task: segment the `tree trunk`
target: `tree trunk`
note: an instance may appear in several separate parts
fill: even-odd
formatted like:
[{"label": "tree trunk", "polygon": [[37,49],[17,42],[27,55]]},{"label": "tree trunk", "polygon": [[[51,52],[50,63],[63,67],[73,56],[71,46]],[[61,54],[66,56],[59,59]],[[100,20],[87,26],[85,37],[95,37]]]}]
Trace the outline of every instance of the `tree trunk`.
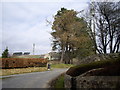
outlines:
[{"label": "tree trunk", "polygon": [[64,59],[64,49],[62,49],[61,58],[60,62],[63,63]]},{"label": "tree trunk", "polygon": [[117,47],[116,53],[120,52],[120,42],[119,40]]}]

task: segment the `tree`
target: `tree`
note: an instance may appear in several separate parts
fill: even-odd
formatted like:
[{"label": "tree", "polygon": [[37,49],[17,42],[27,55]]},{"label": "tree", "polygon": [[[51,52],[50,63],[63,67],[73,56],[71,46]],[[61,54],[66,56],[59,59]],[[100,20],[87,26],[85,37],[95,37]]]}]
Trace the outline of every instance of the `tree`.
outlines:
[{"label": "tree", "polygon": [[[63,62],[63,61],[68,64],[72,62],[72,58],[78,56],[78,55],[80,52],[84,53],[83,55],[87,55],[87,53],[85,54],[85,52],[87,52],[91,51],[88,49],[92,48],[92,43],[90,41],[88,33],[86,32],[87,28],[87,25],[84,19],[77,16],[78,13],[76,11],[72,10],[68,10],[64,8],[60,8],[62,9],[58,11],[54,18],[54,21],[52,26],[52,30],[53,30],[51,34],[53,37],[53,50],[57,50],[56,49],[60,51],[61,53],[61,62]],[[82,56],[82,54],[80,55]]]},{"label": "tree", "polygon": [[2,58],[8,58],[9,56],[8,48],[7,48],[3,51],[2,56]]},{"label": "tree", "polygon": [[115,53],[120,52],[120,6],[120,2],[92,2],[91,4],[90,2],[89,16],[91,17],[87,17],[86,20],[88,23],[89,31],[88,29],[89,37],[90,35],[92,41],[93,41],[95,49],[96,49],[97,53]]}]

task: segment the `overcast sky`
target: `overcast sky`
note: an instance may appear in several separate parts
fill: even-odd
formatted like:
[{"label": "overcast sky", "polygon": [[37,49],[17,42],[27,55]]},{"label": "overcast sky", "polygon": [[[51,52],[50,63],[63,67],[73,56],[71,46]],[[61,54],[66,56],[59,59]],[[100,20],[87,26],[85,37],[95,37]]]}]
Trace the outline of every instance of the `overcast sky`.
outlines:
[{"label": "overcast sky", "polygon": [[2,1],[0,4],[0,20],[3,20],[1,21],[0,22],[0,33],[3,35],[0,35],[1,41],[2,39],[0,46],[1,47],[3,48],[0,50],[0,54],[8,45],[8,48],[10,53],[17,52],[29,52],[32,54],[33,47],[33,43],[35,43],[35,54],[42,54],[47,53],[51,51],[51,45],[52,37],[50,34],[51,30],[51,26],[46,24],[46,19],[53,21],[53,17],[57,12],[59,10],[63,7],[67,8],[68,9],[73,9],[77,11],[83,10],[83,9],[87,7],[87,2],[90,0],[43,0],[45,1],[37,0],[32,0],[28,2],[28,0],[2,0]]}]

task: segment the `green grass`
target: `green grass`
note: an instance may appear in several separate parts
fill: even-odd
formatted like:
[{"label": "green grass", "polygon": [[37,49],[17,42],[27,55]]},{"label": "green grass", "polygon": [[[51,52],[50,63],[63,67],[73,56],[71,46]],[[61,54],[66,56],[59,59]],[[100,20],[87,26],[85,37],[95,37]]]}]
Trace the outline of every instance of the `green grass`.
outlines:
[{"label": "green grass", "polygon": [[52,63],[51,68],[69,68],[75,66],[71,64],[53,64]]},{"label": "green grass", "polygon": [[22,55],[20,56],[15,56],[12,58],[40,58],[40,55]]},{"label": "green grass", "polygon": [[64,75],[61,75],[56,82],[54,88],[63,88],[64,90]]}]

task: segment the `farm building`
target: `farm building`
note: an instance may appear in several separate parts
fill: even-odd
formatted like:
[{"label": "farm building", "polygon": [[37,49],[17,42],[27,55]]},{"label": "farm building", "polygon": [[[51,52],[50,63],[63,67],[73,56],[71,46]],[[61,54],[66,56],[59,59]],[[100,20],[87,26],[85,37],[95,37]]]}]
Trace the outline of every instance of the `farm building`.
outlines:
[{"label": "farm building", "polygon": [[29,55],[31,53],[29,52],[23,52],[25,53],[21,52],[16,52],[12,54],[14,55],[12,56],[18,56],[25,55]]},{"label": "farm building", "polygon": [[13,56],[19,56],[23,54],[22,52],[17,52],[13,53]]},{"label": "farm building", "polygon": [[44,55],[44,58],[50,60],[60,60],[60,54],[56,52],[51,52],[49,53]]},{"label": "farm building", "polygon": [[29,55],[31,53],[29,52],[24,52],[23,56],[24,55]]}]

